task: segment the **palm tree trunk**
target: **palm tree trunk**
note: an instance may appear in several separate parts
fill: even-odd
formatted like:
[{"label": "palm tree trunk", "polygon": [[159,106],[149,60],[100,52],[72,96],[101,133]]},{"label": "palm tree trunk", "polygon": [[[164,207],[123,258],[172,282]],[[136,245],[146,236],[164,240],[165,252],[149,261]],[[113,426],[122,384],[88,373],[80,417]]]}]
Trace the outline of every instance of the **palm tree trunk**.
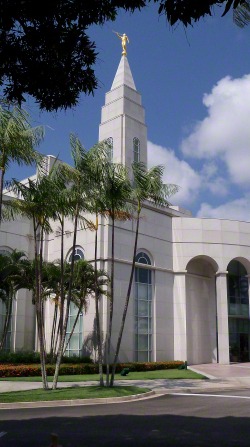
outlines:
[{"label": "palm tree trunk", "polygon": [[61,292],[61,302],[60,313],[59,326],[60,336],[62,337],[63,326],[64,316],[64,269],[64,216],[62,216],[61,221],[61,257],[60,261],[61,269],[61,284],[60,288]]},{"label": "palm tree trunk", "polygon": [[111,252],[111,271],[110,292],[110,296],[109,317],[109,325],[107,343],[107,348],[106,369],[107,367],[106,374],[106,386],[109,386],[109,377],[110,355],[111,342],[112,326],[113,317],[114,297],[114,232],[115,228],[114,225],[114,209],[112,212],[112,231]]},{"label": "palm tree trunk", "polygon": [[40,348],[40,358],[42,378],[43,384],[43,388],[48,391],[48,386],[46,368],[46,359],[44,347],[44,342],[43,327],[41,307],[41,280],[39,264],[38,250],[37,243],[38,243],[37,238],[37,226],[34,217],[33,220],[34,237],[35,251],[35,265],[36,287],[36,297],[35,304],[36,312],[37,326],[38,336]]},{"label": "palm tree trunk", "polygon": [[[64,306],[65,298],[64,300],[65,295],[64,290],[64,216],[62,215],[59,219],[61,226],[61,249],[60,264],[61,268],[60,289],[60,297],[58,297],[60,301],[60,303],[58,302],[57,308],[57,312],[59,307],[59,320],[57,328],[56,334],[54,338],[53,357],[58,355],[58,344],[59,334],[61,338],[62,336],[63,327],[64,315]],[[56,330],[56,325],[55,328]]]},{"label": "palm tree trunk", "polygon": [[129,301],[130,299],[133,282],[134,273],[135,269],[135,263],[137,248],[139,229],[139,222],[141,209],[142,208],[138,207],[137,216],[136,228],[135,239],[134,247],[133,258],[131,269],[131,271],[128,288],[123,312],[121,325],[118,338],[113,364],[112,371],[110,386],[113,386],[116,367],[122,338],[128,307]]},{"label": "palm tree trunk", "polygon": [[98,287],[97,280],[97,251],[98,233],[98,229],[99,225],[98,220],[98,216],[96,213],[96,223],[95,244],[95,258],[94,262],[95,280],[95,305],[96,323],[96,327],[98,351],[98,364],[99,368],[100,386],[102,387],[104,386],[103,371],[103,361],[102,344],[101,335],[100,324],[99,303]]},{"label": "palm tree trunk", "polygon": [[3,195],[4,179],[5,170],[4,155],[4,150],[3,148],[2,157],[2,166],[0,166],[0,225],[1,227],[2,213]]},{"label": "palm tree trunk", "polygon": [[45,327],[44,307],[44,298],[42,292],[43,287],[42,283],[43,265],[43,255],[44,235],[44,231],[42,227],[41,226],[40,233],[40,241],[39,260],[39,287],[40,293],[41,313],[42,330],[43,338],[43,347],[45,354],[45,359],[46,357],[46,346]]},{"label": "palm tree trunk", "polygon": [[59,347],[53,381],[52,389],[56,389],[58,380],[59,372],[59,370],[64,349],[68,321],[69,309],[71,299],[73,279],[74,267],[74,263],[75,261],[74,256],[76,244],[76,239],[78,222],[79,210],[79,208],[77,204],[75,215],[74,230],[73,236],[72,255],[71,267],[69,283],[69,287],[68,294],[66,302],[66,305],[65,316],[63,324],[62,334],[60,338]]}]

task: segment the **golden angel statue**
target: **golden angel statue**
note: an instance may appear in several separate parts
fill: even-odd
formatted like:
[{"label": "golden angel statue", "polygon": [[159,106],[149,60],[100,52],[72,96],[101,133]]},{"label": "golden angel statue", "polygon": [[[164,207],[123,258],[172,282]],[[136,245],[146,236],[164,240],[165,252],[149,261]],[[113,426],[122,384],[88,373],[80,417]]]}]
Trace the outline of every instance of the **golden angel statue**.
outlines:
[{"label": "golden angel statue", "polygon": [[122,48],[123,52],[122,50],[122,55],[126,56],[127,54],[127,49],[126,47],[129,42],[128,36],[125,33],[123,34],[122,35],[117,32],[114,31],[117,36],[121,39]]}]

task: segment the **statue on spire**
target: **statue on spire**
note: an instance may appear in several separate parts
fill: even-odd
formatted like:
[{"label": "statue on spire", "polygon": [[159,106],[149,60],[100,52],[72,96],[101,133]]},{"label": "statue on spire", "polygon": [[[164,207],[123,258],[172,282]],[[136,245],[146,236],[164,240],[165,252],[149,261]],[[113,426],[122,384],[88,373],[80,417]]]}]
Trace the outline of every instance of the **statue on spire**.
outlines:
[{"label": "statue on spire", "polygon": [[117,36],[121,39],[122,49],[123,50],[122,53],[123,56],[127,56],[127,49],[126,47],[129,42],[128,36],[125,33],[122,35],[117,32],[114,31],[115,34],[117,34]]}]

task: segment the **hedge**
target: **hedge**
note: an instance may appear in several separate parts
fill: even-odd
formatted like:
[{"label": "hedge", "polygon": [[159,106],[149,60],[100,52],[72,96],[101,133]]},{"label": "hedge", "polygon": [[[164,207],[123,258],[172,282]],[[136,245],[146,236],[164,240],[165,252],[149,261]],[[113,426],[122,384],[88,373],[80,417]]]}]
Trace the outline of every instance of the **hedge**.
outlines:
[{"label": "hedge", "polygon": [[[40,364],[40,356],[39,352],[27,351],[18,351],[14,353],[10,352],[0,352],[0,364]],[[72,357],[68,357],[64,356],[63,359],[63,363],[77,364],[88,363],[93,363],[93,361],[89,358],[91,357],[80,357],[76,356]],[[49,362],[47,363],[52,363],[53,365],[53,362]],[[48,356],[48,361],[49,359],[49,354]]]},{"label": "hedge", "polygon": [[[168,369],[177,369],[181,365],[183,365],[184,361],[171,361],[167,362],[152,362],[140,363],[136,362],[132,363],[121,363],[117,364],[116,372],[119,373],[124,368],[129,368],[130,371],[148,371]],[[41,370],[40,366],[36,364],[30,365],[5,365],[1,364],[0,367],[0,378],[17,377],[28,377],[41,376]],[[61,364],[60,371],[60,375],[73,375],[90,374],[94,374],[98,373],[98,364],[84,363],[82,364]],[[46,365],[47,374],[50,376],[54,376],[55,366],[53,365]],[[104,373],[105,371],[105,365],[104,367]]]}]

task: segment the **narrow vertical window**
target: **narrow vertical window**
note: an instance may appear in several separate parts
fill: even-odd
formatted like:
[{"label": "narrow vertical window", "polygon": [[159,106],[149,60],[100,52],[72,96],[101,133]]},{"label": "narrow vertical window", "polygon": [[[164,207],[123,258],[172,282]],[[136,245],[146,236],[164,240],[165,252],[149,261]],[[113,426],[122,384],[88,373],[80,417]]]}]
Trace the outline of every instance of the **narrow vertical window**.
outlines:
[{"label": "narrow vertical window", "polygon": [[[74,329],[74,331],[71,338],[66,350],[66,355],[70,357],[75,356],[79,357],[81,354],[82,345],[83,323],[83,314],[81,313]],[[68,322],[66,334],[66,343],[68,339],[73,328],[78,311],[78,307],[73,303],[70,303],[69,313],[69,317]]]},{"label": "narrow vertical window", "polygon": [[134,162],[138,163],[140,160],[140,142],[138,138],[134,138],[133,141],[133,148],[134,158]]},{"label": "narrow vertical window", "polygon": [[107,153],[108,159],[112,164],[113,160],[113,138],[111,137],[109,137],[106,141],[108,145],[108,149]]},{"label": "narrow vertical window", "polygon": [[[66,355],[70,357],[74,356],[81,357],[83,338],[83,314],[81,311],[73,333],[66,350]],[[72,330],[74,326],[75,320],[78,313],[79,308],[71,301],[69,311],[69,316],[66,333],[66,344],[68,340]],[[70,264],[74,255],[75,262],[84,259],[84,250],[79,246],[75,246],[74,254],[72,249],[67,258]]]},{"label": "narrow vertical window", "polygon": [[[152,272],[150,268],[144,268],[136,267],[135,272],[135,360],[139,362],[144,362],[151,361],[152,343]],[[136,262],[142,264],[151,265],[151,261],[147,254],[141,252],[136,255]]]},{"label": "narrow vertical window", "polygon": [[[4,287],[2,290],[0,285],[0,293],[1,297],[0,304],[0,340],[2,337],[3,333],[8,311],[7,306],[8,308],[7,304],[11,298],[11,297],[7,294],[11,292],[5,289]],[[10,351],[11,346],[12,324],[12,316],[13,318],[12,312],[13,310],[11,305],[10,314],[10,318],[8,327],[7,334],[3,348],[4,351]],[[7,250],[3,248],[0,248],[0,255],[5,256],[9,256],[11,255],[10,251]]]}]

